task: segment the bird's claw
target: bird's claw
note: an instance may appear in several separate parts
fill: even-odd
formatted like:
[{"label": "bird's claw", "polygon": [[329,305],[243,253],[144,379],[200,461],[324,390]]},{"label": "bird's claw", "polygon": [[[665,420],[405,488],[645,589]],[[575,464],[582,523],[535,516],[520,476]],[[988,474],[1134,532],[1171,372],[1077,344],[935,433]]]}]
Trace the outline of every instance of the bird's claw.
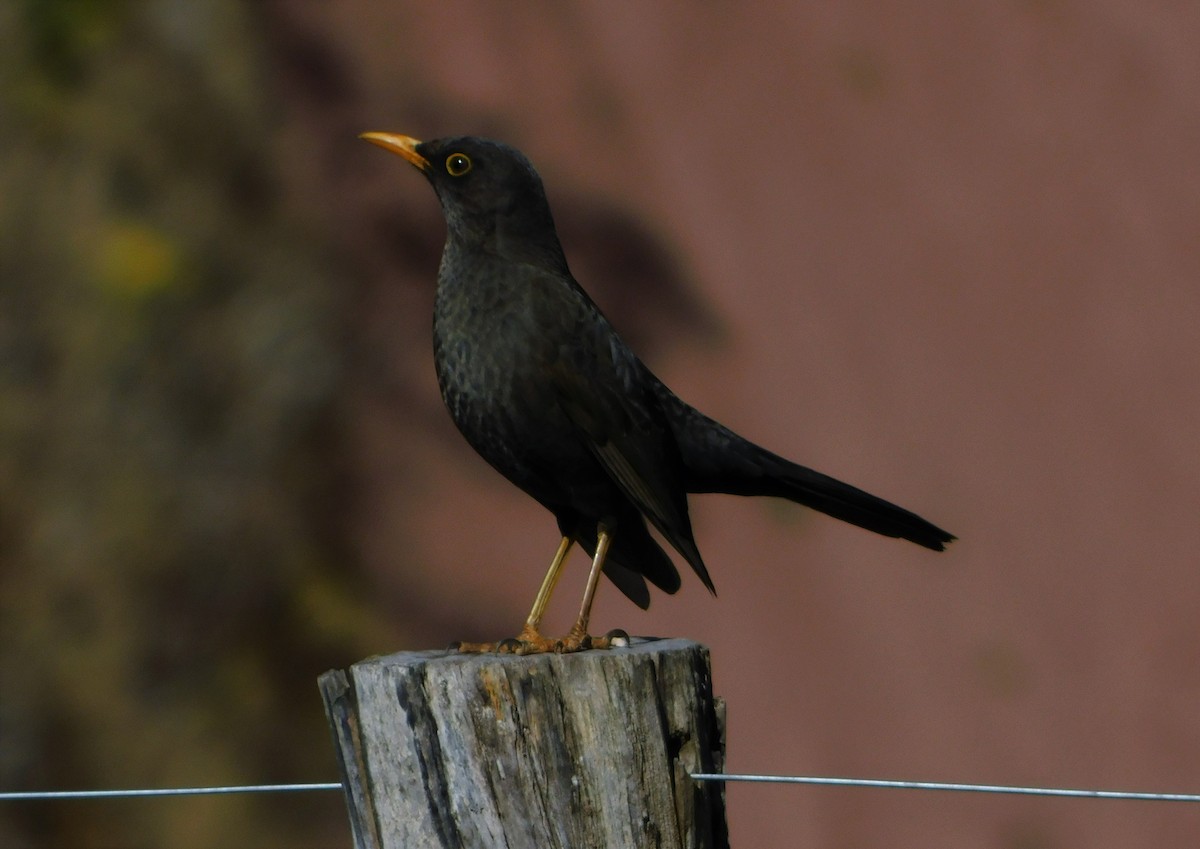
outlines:
[{"label": "bird's claw", "polygon": [[528,628],[515,638],[509,638],[493,643],[453,642],[448,647],[448,651],[463,653],[490,653],[524,655],[546,653],[564,654],[597,649],[625,647],[629,645],[629,636],[624,630],[615,629],[599,638],[573,628],[567,635],[559,639],[549,639]]},{"label": "bird's claw", "polygon": [[559,653],[568,653],[595,649],[600,650],[629,646],[629,634],[621,629],[614,629],[600,637],[591,636],[585,632],[572,628],[568,635],[557,641],[554,650]]},{"label": "bird's claw", "polygon": [[630,644],[630,637],[628,633],[621,628],[610,630],[602,639],[605,643],[604,648],[611,648],[628,647]]},{"label": "bird's claw", "polygon": [[573,631],[566,636],[555,641],[554,652],[562,654],[588,650],[594,647],[593,638],[589,635],[585,633],[577,635]]}]

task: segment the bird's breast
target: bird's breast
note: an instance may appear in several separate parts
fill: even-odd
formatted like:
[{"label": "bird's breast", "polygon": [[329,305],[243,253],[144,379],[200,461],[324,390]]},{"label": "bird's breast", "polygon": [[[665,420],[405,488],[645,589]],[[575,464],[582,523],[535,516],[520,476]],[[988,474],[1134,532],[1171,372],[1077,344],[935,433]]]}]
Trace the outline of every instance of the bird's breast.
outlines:
[{"label": "bird's breast", "polygon": [[580,411],[592,409],[588,393],[612,391],[622,373],[613,360],[637,360],[615,357],[611,332],[593,306],[569,279],[553,275],[540,268],[498,267],[490,269],[477,263],[458,268],[444,262],[435,301],[434,356],[441,394],[455,424],[474,449],[498,471],[553,511],[566,505],[589,514],[610,511],[623,497],[595,458],[592,435],[579,423]]},{"label": "bird's breast", "polygon": [[536,430],[538,417],[554,416],[544,403],[549,370],[560,346],[551,328],[540,327],[533,311],[518,291],[512,291],[484,280],[469,288],[461,285],[462,279],[440,284],[435,304],[433,335],[435,367],[442,397],[455,423],[476,449],[494,464],[502,464],[504,459],[495,455],[529,439]]}]

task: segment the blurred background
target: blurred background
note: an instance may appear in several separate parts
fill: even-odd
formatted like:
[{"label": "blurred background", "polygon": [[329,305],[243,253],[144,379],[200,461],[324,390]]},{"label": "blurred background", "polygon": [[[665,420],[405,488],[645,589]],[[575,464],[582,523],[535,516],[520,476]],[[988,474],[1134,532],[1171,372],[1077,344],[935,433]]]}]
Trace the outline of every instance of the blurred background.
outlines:
[{"label": "blurred background", "polygon": [[[558,540],[552,518],[484,465],[454,431],[436,393],[429,339],[433,284],[444,231],[432,191],[412,168],[355,138],[363,130],[498,136],[525,150],[543,173],[573,271],[656,372],[682,396],[757,442],[907,506],[962,537],[941,556],[772,501],[697,496],[692,514],[720,599],[691,577],[644,613],[602,587],[593,626],[695,638],[712,647],[716,691],[729,699],[728,768],[741,771],[1195,792],[1200,789],[1200,451],[1200,5],[1135,0],[780,4],[577,2],[531,4],[189,0],[12,0],[0,10],[0,791],[337,780],[315,677],[368,655],[515,634]],[[734,846],[1193,847],[1200,829],[1197,806],[736,785],[727,791]],[[0,847],[349,847],[349,825],[338,793],[291,796],[2,804]],[[549,631],[568,628],[587,572],[580,556],[551,607]]]}]

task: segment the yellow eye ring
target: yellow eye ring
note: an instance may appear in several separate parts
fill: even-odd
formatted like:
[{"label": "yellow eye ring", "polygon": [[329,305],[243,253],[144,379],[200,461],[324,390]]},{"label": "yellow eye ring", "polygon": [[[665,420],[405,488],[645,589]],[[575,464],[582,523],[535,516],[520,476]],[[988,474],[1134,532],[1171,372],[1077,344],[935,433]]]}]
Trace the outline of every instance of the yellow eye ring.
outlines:
[{"label": "yellow eye ring", "polygon": [[446,158],[445,166],[447,173],[454,177],[459,177],[464,175],[470,171],[472,167],[471,159],[463,153],[453,153]]}]

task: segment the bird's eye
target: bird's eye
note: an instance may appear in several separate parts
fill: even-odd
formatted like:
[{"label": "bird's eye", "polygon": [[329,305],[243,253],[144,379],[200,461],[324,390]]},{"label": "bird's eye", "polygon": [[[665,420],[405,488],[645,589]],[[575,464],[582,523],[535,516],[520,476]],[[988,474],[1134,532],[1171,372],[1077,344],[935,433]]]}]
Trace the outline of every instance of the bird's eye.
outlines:
[{"label": "bird's eye", "polygon": [[462,176],[469,172],[472,167],[472,163],[469,157],[461,153],[454,153],[447,157],[445,164],[446,169],[449,174],[454,177]]}]

